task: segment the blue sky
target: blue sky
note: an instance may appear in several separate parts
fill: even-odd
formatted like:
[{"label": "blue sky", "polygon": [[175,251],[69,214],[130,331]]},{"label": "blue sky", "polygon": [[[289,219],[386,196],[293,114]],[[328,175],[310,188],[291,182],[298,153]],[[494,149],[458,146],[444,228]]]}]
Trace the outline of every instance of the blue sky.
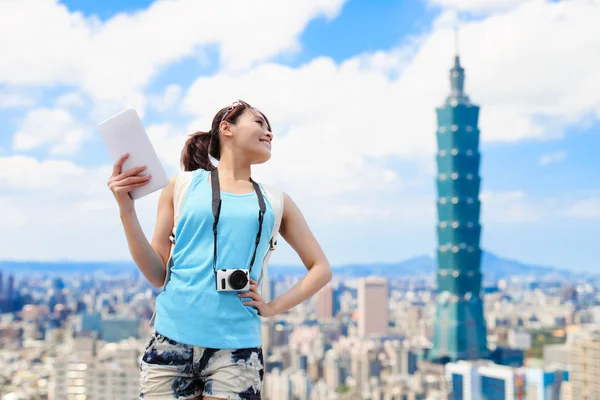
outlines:
[{"label": "blue sky", "polygon": [[[129,257],[113,200],[104,186],[111,161],[95,128],[98,122],[128,105],[138,109],[169,174],[176,174],[178,154],[186,134],[205,127],[214,110],[240,96],[266,110],[277,129],[272,163],[257,168],[257,175],[282,187],[298,202],[333,264],[400,260],[435,251],[434,107],[442,103],[449,90],[448,75],[454,48],[452,28],[459,23],[461,57],[467,74],[466,91],[481,108],[482,151],[482,247],[499,255],[527,262],[588,271],[599,265],[592,249],[600,231],[600,167],[595,150],[600,147],[600,58],[593,53],[599,44],[594,16],[600,17],[600,5],[591,3],[583,7],[571,2],[489,0],[470,5],[458,0],[404,1],[312,0],[289,12],[275,6],[269,9],[229,7],[181,1],[157,4],[149,1],[68,1],[47,4],[46,17],[37,31],[27,32],[16,26],[0,32],[16,38],[11,47],[0,49],[13,63],[0,70],[0,170],[0,205],[12,231],[23,235],[36,225],[37,254],[9,237],[1,239],[0,259],[125,259]],[[157,196],[153,195],[139,201],[140,218],[148,238],[152,234]],[[15,2],[0,5],[0,20],[14,21],[26,12]],[[286,245],[273,259],[280,264],[299,264],[299,259]],[[591,83],[585,87],[569,81],[567,71]],[[92,243],[81,238],[80,228],[100,238]],[[568,35],[589,38],[569,45]],[[30,48],[30,59],[17,48]],[[67,244],[77,239],[75,251]],[[50,34],[43,22],[54,27]],[[530,24],[532,14],[540,17]]]}]

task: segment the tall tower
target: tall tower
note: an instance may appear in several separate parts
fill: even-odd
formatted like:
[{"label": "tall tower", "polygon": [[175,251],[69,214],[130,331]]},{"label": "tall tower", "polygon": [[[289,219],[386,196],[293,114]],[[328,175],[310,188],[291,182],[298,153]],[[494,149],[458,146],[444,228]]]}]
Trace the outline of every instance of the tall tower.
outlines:
[{"label": "tall tower", "polygon": [[486,342],[486,326],[483,314],[483,305],[481,291],[482,275],[480,271],[481,257],[480,241],[481,227],[479,222],[480,208],[479,194],[480,186],[479,166],[480,162],[478,121],[479,107],[472,104],[464,92],[465,75],[457,52],[453,67],[450,71],[451,91],[443,106],[436,109],[438,129],[436,134],[438,146],[437,163],[438,168],[437,185],[438,198],[437,205],[439,223],[437,227],[438,245],[437,253],[438,269],[437,278],[439,295],[437,299],[433,338],[433,347],[430,358],[437,360],[473,360],[487,357],[489,353]]}]

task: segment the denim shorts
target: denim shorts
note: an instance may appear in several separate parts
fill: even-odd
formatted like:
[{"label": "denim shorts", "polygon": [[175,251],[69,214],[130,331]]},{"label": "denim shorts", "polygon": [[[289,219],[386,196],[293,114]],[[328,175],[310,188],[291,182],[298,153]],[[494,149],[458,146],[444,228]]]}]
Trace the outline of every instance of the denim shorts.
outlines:
[{"label": "denim shorts", "polygon": [[261,393],[264,373],[262,347],[238,349],[214,349],[184,344],[177,342],[155,331],[149,341],[141,361],[140,370],[140,399],[192,399],[197,396],[207,396],[230,400],[261,399]]}]

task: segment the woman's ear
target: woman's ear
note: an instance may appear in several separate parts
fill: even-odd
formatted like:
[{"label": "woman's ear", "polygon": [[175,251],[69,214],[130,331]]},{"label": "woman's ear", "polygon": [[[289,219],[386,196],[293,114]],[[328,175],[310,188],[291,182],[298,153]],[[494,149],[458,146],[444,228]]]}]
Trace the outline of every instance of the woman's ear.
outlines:
[{"label": "woman's ear", "polygon": [[225,136],[231,137],[233,135],[232,130],[232,124],[227,121],[222,121],[220,124],[220,132]]}]

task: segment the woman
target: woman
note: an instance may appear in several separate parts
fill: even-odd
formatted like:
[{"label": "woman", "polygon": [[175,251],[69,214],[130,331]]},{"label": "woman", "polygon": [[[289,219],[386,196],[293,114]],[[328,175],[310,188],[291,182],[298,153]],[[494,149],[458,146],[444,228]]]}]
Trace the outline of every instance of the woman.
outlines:
[{"label": "woman", "polygon": [[[256,255],[265,254],[274,223],[274,212],[261,187],[251,179],[251,166],[270,160],[272,135],[269,122],[263,113],[239,100],[215,114],[210,132],[198,132],[189,138],[183,150],[181,160],[184,171],[193,171],[187,193],[175,231],[177,236],[173,249],[170,235],[174,227],[174,200],[175,176],[160,195],[156,228],[150,244],[140,226],[129,191],[149,183],[149,176],[138,175],[146,168],[138,167],[125,172],[121,171],[126,155],[116,162],[108,184],[116,199],[131,255],[143,274],[154,287],[165,284],[167,263],[170,256],[172,263],[171,274],[164,289],[156,299],[155,331],[146,348],[140,368],[141,399],[260,399],[264,372],[260,330],[260,317],[267,318],[283,313],[310,298],[331,280],[332,272],[326,257],[293,200],[284,192],[284,208],[279,232],[296,252],[308,270],[304,278],[288,291],[269,302],[264,301],[256,289],[262,263],[252,269]],[[249,269],[249,290],[220,291],[215,283],[217,271],[223,269]],[[219,215],[213,215],[212,197],[217,192],[221,199]],[[209,155],[220,161],[217,168],[211,163]]]}]

